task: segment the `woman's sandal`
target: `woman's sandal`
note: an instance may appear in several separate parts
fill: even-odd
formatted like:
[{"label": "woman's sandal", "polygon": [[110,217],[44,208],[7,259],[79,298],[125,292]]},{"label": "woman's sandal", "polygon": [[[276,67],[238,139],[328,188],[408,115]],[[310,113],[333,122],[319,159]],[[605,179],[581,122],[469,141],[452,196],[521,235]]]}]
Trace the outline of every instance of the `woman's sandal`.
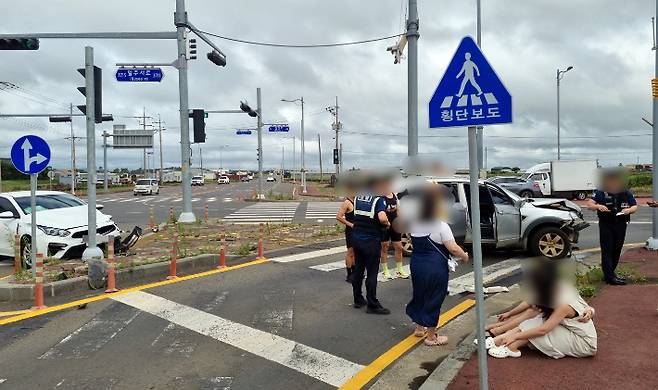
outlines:
[{"label": "woman's sandal", "polygon": [[[489,350],[490,349],[496,347],[496,345],[493,337],[486,337],[485,340],[485,349]],[[473,342],[475,344],[473,345],[478,345],[478,340],[476,337]]]},{"label": "woman's sandal", "polygon": [[446,336],[442,336],[436,335],[436,337],[432,339],[428,338],[425,338],[424,343],[425,345],[430,346],[437,346],[446,345],[448,342],[448,337]]},{"label": "woman's sandal", "polygon": [[495,358],[504,358],[511,357],[516,358],[521,357],[521,352],[519,351],[512,351],[506,346],[497,346],[499,347],[495,347],[488,350],[488,354],[491,356]]},{"label": "woman's sandal", "polygon": [[414,331],[414,336],[419,337],[424,337],[426,334],[426,328],[424,328],[421,330],[420,331],[417,327]]}]

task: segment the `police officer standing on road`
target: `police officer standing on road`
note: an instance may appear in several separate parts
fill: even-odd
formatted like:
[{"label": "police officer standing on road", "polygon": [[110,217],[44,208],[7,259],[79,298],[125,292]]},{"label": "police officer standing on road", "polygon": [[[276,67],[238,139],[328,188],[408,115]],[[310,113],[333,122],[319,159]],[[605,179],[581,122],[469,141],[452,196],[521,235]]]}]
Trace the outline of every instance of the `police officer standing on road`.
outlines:
[{"label": "police officer standing on road", "polygon": [[630,215],[637,211],[637,203],[632,193],[625,187],[622,172],[618,170],[603,171],[601,182],[601,190],[596,190],[593,197],[589,200],[588,209],[596,210],[599,220],[599,225],[601,256],[601,263],[605,281],[611,285],[626,285],[625,279],[616,275],[615,270],[618,264],[625,239],[627,225],[630,221]]},{"label": "police officer standing on road", "polygon": [[[383,229],[390,227],[386,212],[386,204],[383,197],[388,191],[386,187],[388,180],[380,177],[371,179],[370,188],[367,192],[356,196],[354,202],[354,227],[352,233],[355,261],[352,281],[354,300],[353,308],[360,308],[367,305],[367,313],[374,314],[389,314],[390,310],[383,307],[376,297],[377,279],[379,271],[381,244]],[[366,300],[362,294],[362,288],[364,273],[367,272],[366,285]]]}]

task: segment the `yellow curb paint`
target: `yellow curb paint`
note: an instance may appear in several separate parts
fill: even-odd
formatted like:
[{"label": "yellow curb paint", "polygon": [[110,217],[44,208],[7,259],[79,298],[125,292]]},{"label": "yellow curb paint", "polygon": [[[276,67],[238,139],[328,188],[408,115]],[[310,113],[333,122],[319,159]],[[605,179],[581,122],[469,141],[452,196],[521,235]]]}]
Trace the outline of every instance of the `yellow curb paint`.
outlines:
[{"label": "yellow curb paint", "polygon": [[[347,382],[340,387],[339,390],[354,390],[361,389],[390,365],[418,343],[424,339],[421,337],[417,337],[412,334],[397,344],[380,356],[354,376]],[[471,299],[467,299],[440,315],[439,320],[439,327],[443,326],[475,305],[475,301]]]},{"label": "yellow curb paint", "polygon": [[[585,249],[585,250],[574,251],[574,254],[583,254],[600,252],[601,248],[600,247],[596,247],[596,248]],[[640,247],[646,244],[645,242],[640,242],[638,243],[631,243],[625,244],[622,246],[626,248],[629,247]]]},{"label": "yellow curb paint", "polygon": [[28,311],[26,313],[0,320],[0,326],[39,316],[46,314],[63,310],[94,302],[101,301],[115,296],[143,290],[181,282],[239,269],[269,262],[267,259],[260,259],[220,269],[215,269],[199,273],[168,280],[161,281],[124,289],[114,293],[99,295],[70,302],[38,310]]},{"label": "yellow curb paint", "polygon": [[12,311],[0,312],[0,317],[4,317],[17,315],[26,313],[30,311],[31,310],[19,310],[17,311]]}]

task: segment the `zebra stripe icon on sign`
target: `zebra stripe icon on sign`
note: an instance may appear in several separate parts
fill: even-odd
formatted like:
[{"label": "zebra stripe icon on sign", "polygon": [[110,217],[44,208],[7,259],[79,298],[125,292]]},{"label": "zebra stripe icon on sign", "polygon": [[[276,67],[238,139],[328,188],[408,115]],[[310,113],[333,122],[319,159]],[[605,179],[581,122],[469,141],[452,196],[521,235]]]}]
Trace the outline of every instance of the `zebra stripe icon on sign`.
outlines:
[{"label": "zebra stripe icon on sign", "polygon": [[429,122],[431,128],[463,126],[473,126],[504,123],[510,123],[512,119],[512,101],[511,96],[495,72],[471,37],[465,37],[461,42],[456,52],[438,86],[429,104]]}]

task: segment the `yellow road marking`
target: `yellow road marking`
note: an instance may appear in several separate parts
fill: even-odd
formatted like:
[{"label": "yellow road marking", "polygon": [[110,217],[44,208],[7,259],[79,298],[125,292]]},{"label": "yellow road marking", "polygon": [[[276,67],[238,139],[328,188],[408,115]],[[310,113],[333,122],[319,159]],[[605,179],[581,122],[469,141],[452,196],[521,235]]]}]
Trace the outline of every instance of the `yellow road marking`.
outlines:
[{"label": "yellow road marking", "polygon": [[[383,371],[387,367],[422,340],[424,338],[417,337],[412,334],[397,344],[380,356],[350,379],[350,380],[341,386],[338,390],[355,390],[360,389]],[[443,326],[475,305],[475,301],[471,299],[467,299],[440,315],[439,320],[439,327]]]},{"label": "yellow road marking", "polygon": [[[574,254],[582,254],[600,252],[602,248],[598,247],[595,247],[597,248],[583,249],[585,250],[574,251]],[[642,246],[646,244],[645,242],[640,242],[636,243],[632,243],[624,244],[623,247],[638,247]]]},{"label": "yellow road marking", "polygon": [[4,317],[17,315],[26,313],[30,311],[31,310],[18,310],[16,311],[10,311],[0,312],[0,317]]},{"label": "yellow road marking", "polygon": [[166,280],[147,284],[124,289],[114,293],[99,295],[78,300],[38,310],[31,311],[5,319],[0,320],[0,325],[5,325],[46,314],[71,308],[90,303],[104,300],[115,296],[137,291],[163,286],[203,277],[265,263],[270,261],[265,258],[220,269],[216,269],[186,276],[179,277],[175,279]]}]

